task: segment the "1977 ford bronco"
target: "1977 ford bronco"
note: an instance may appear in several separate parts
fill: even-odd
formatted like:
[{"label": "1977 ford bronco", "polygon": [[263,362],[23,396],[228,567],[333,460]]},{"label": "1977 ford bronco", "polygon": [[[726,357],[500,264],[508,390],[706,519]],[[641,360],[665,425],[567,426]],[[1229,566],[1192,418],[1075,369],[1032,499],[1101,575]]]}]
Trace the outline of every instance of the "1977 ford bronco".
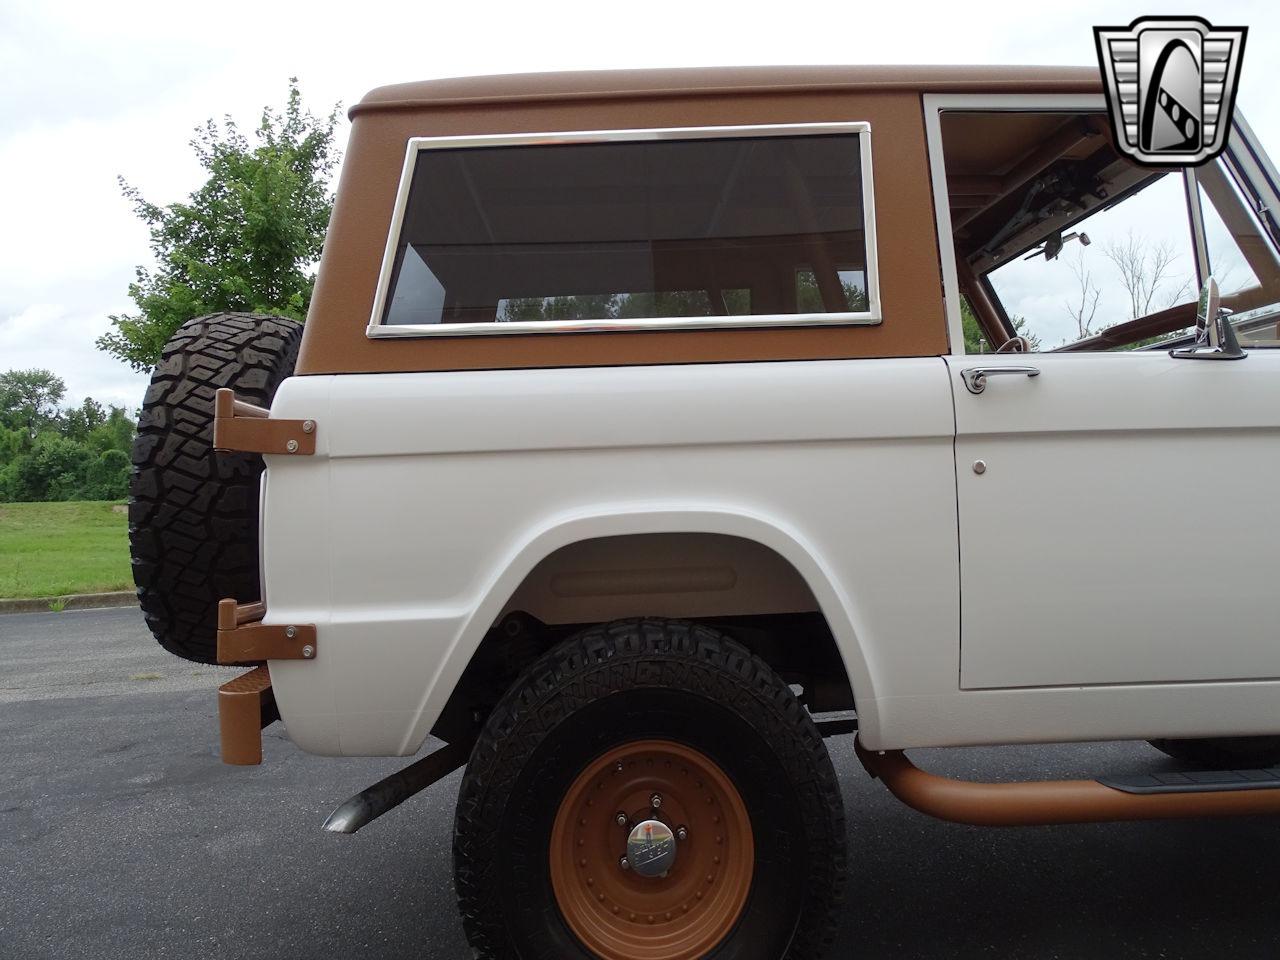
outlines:
[{"label": "1977 ford bronco", "polygon": [[[224,759],[259,762],[262,726],[279,716],[297,746],[322,755],[414,755],[432,735],[445,745],[338,808],[328,826],[348,833],[462,764],[453,858],[465,931],[479,956],[535,958],[819,957],[829,944],[846,874],[844,812],[823,735],[854,729],[863,765],[908,805],[951,821],[1003,825],[1280,812],[1280,646],[1273,605],[1280,536],[1280,177],[1240,117],[1221,158],[1185,171],[1136,166],[1113,147],[1098,72],[1090,69],[837,67],[606,72],[435,81],[380,88],[359,102],[307,324],[245,314],[198,317],[178,331],[153,377],[137,442],[130,521],[137,586],[151,629],[168,650],[199,662],[258,665],[220,691]],[[1010,784],[971,784],[924,773],[903,755],[910,747],[1142,739],[1188,764],[1186,775]]]}]

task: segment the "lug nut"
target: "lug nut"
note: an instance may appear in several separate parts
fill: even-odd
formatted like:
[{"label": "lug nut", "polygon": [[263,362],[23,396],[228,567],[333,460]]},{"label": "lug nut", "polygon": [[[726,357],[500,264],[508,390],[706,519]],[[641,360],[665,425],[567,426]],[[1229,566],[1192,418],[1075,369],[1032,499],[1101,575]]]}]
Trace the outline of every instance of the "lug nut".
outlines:
[{"label": "lug nut", "polygon": [[615,820],[618,826],[625,827],[628,825],[628,816],[623,812],[618,812],[615,817]]},{"label": "lug nut", "polygon": [[680,841],[685,841],[688,837],[688,831],[686,826],[682,825],[676,829],[676,838]]},{"label": "lug nut", "polygon": [[656,793],[651,796],[650,801],[652,808],[657,809],[661,807],[662,803],[662,797]]},{"label": "lug nut", "polygon": [[630,866],[628,859],[626,857],[622,857],[619,862],[619,866],[621,870],[625,871],[629,870]]}]

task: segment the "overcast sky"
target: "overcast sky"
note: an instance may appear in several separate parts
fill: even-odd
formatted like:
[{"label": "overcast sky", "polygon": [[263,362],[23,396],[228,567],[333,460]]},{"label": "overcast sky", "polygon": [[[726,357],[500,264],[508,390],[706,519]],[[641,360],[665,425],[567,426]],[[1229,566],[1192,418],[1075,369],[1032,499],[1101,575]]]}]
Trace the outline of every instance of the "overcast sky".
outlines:
[{"label": "overcast sky", "polygon": [[1096,64],[1091,26],[1121,24],[1144,14],[1199,12],[1217,24],[1250,26],[1239,104],[1271,152],[1279,154],[1280,4],[1218,2],[1193,11],[1127,3],[920,4],[810,0],[793,5],[653,0],[645,3],[545,2],[296,4],[226,1],[210,4],[2,0],[0,21],[0,369],[46,366],[66,379],[70,401],[86,396],[136,407],[147,379],[93,348],[111,314],[131,309],[126,290],[137,265],[151,262],[146,233],[119,192],[115,178],[123,174],[155,203],[179,201],[200,182],[200,171],[187,144],[195,125],[226,113],[251,126],[265,104],[281,105],[289,75],[299,76],[305,100],[318,113],[337,100],[348,106],[373,86],[413,79],[527,71],[680,66],[837,63],[995,63]]}]

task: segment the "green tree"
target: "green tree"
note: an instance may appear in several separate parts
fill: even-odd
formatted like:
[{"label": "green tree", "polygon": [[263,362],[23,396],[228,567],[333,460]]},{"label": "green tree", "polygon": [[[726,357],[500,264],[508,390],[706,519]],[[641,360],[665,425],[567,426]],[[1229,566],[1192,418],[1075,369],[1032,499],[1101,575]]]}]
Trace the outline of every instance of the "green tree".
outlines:
[{"label": "green tree", "polygon": [[[987,342],[985,334],[967,299],[961,296],[961,318],[966,352],[973,354],[994,352],[996,348]],[[1040,337],[1028,330],[1026,318],[1014,315],[1011,319],[1015,335],[1026,336],[1033,352],[1041,350],[1042,346]]]},{"label": "green tree", "polygon": [[130,451],[137,427],[124,408],[114,406],[106,407],[89,397],[78,406],[58,409],[66,390],[62,380],[46,370],[15,370],[0,374],[0,501],[41,501],[48,500],[121,499],[127,495]]},{"label": "green tree", "polygon": [[65,382],[46,369],[9,370],[0,375],[0,424],[9,429],[20,431],[28,441],[34,440],[41,430],[54,424],[58,420],[59,408],[65,394]]},{"label": "green tree", "polygon": [[99,348],[143,371],[155,365],[166,342],[181,323],[203,313],[232,310],[275,313],[303,320],[312,294],[314,274],[334,200],[328,183],[338,159],[332,140],[340,108],[318,118],[304,108],[295,77],[290,80],[287,104],[281,113],[266,107],[251,140],[228,117],[220,126],[210,119],[190,143],[208,176],[206,182],[185,201],[162,207],[145,200],[137,188],[120,178],[123,193],[133,204],[135,213],[149,228],[155,268],[139,267],[128,292],[138,312],[110,317],[113,329],[97,340]]},{"label": "green tree", "polygon": [[86,441],[92,431],[106,423],[107,415],[102,405],[89,396],[79,406],[67,409],[63,414],[61,420],[61,433],[65,436],[78,441]]},{"label": "green tree", "polygon": [[19,501],[65,500],[77,498],[91,457],[85,445],[50,432],[45,432],[36,438],[29,452],[17,458],[13,463],[12,498]]},{"label": "green tree", "polygon": [[130,468],[130,460],[128,454],[118,449],[108,449],[86,464],[83,487],[78,491],[76,499],[99,500],[117,500],[127,497]]}]

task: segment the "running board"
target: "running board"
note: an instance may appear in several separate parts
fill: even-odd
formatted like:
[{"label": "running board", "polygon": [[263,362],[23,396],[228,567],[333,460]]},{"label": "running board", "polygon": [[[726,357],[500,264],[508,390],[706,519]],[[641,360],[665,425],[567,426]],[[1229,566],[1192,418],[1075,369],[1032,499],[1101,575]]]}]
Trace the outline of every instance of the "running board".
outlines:
[{"label": "running board", "polygon": [[872,752],[855,740],[856,753],[871,777],[881,779],[897,798],[920,812],[951,822],[987,826],[1012,826],[1280,814],[1280,770],[1227,771],[1114,778],[1105,781],[1087,780],[987,783],[955,780],[919,770],[901,751]]}]

